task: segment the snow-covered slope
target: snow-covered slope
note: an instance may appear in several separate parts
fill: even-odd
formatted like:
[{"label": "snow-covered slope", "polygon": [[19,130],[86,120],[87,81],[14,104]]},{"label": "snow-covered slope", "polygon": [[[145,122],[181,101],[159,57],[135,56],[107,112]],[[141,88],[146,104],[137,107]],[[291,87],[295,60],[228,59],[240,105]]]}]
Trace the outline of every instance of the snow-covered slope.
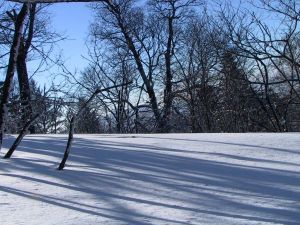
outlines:
[{"label": "snow-covered slope", "polygon": [[[76,135],[70,158],[64,171],[56,171],[66,144],[66,136],[56,135],[43,135],[27,136],[11,160],[0,159],[0,224],[56,225],[73,224],[177,224],[181,225],[194,224],[300,224],[300,133],[286,134],[180,134],[152,135]],[[9,135],[5,140],[5,146],[0,155],[3,156],[14,137]]]}]

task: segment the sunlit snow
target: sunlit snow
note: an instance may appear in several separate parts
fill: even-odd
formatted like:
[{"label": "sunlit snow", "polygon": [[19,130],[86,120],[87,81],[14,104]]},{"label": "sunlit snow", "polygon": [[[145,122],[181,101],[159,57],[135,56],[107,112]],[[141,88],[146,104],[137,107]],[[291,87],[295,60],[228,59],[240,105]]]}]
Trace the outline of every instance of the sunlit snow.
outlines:
[{"label": "sunlit snow", "polygon": [[[64,171],[56,170],[64,151],[67,137],[63,135],[28,135],[10,160],[0,159],[0,224],[28,224],[32,225],[51,224],[139,224],[223,224],[300,224],[300,133],[285,133],[283,134],[173,134],[157,135],[153,134],[143,135],[75,135],[75,139],[69,160]],[[2,157],[15,137],[7,135],[1,154]]]}]

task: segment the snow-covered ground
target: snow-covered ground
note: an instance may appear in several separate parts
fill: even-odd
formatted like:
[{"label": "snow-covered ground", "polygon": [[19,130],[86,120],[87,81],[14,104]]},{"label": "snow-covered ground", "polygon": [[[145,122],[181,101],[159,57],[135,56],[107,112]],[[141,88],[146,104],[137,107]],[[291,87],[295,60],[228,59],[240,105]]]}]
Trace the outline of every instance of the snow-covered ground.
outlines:
[{"label": "snow-covered ground", "polygon": [[[300,133],[286,133],[282,134],[207,134],[125,135],[75,135],[75,141],[65,171],[56,171],[66,145],[66,136],[58,135],[43,135],[27,136],[10,160],[0,159],[0,224],[52,225],[129,224],[172,224],[176,225],[199,224],[214,224],[218,225],[233,224],[300,224]],[[3,156],[14,137],[8,135],[0,155]]]}]

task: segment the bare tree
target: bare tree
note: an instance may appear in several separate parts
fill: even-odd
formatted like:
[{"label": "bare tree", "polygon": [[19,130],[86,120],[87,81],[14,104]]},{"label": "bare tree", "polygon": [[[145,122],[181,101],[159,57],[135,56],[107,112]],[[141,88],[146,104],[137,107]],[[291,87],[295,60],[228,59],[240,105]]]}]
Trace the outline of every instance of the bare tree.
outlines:
[{"label": "bare tree", "polygon": [[[228,7],[222,8],[220,15],[225,29],[230,40],[230,44],[234,46],[236,53],[250,62],[248,64],[251,69],[251,77],[248,77],[249,81],[257,94],[256,99],[260,102],[261,108],[265,113],[271,127],[270,130],[277,131],[286,131],[287,127],[285,113],[289,104],[288,102],[279,107],[275,95],[280,94],[275,92],[281,84],[286,83],[292,90],[287,92],[287,96],[293,93],[299,97],[299,94],[295,87],[295,82],[299,82],[297,76],[297,72],[299,65],[297,61],[297,51],[291,49],[291,44],[297,35],[297,31],[299,16],[299,4],[295,1],[283,1],[279,0],[265,1],[258,1],[253,5],[256,9],[256,12],[251,12],[247,9],[240,9],[235,12]],[[267,13],[271,19],[276,17],[277,23],[269,24],[260,18],[259,12]],[[281,63],[289,64],[293,64],[293,76],[288,75],[291,71]]]},{"label": "bare tree", "polygon": [[[217,67],[219,62],[218,51],[217,47],[213,44],[216,42],[220,35],[218,36],[210,17],[206,14],[204,14],[200,17],[195,17],[190,19],[184,31],[185,35],[183,39],[180,51],[180,54],[176,55],[177,70],[180,71],[175,86],[174,96],[175,96],[177,102],[184,101],[189,112],[183,114],[188,122],[192,132],[209,132],[213,130],[213,122],[214,120],[213,111],[216,106],[216,94],[215,92]],[[175,112],[179,113],[179,109]]]},{"label": "bare tree", "polygon": [[21,38],[22,37],[24,21],[27,15],[28,10],[30,6],[30,3],[24,3],[20,11],[17,15],[16,18],[13,41],[11,47],[9,59],[9,63],[7,69],[6,77],[4,83],[2,91],[2,96],[0,106],[0,150],[1,148],[3,139],[4,131],[4,124],[5,118],[7,115],[7,107],[8,99],[12,83],[13,77],[14,77],[15,67],[17,60]]},{"label": "bare tree", "polygon": [[114,86],[102,89],[97,89],[89,98],[79,109],[75,115],[71,118],[70,123],[69,130],[69,134],[66,149],[62,160],[58,168],[58,170],[63,170],[66,162],[70,153],[71,148],[73,139],[75,124],[76,120],[84,110],[93,100],[99,93],[110,90],[112,88],[114,88],[120,86],[127,85],[128,83],[124,84],[121,84]]},{"label": "bare tree", "polygon": [[[171,112],[173,97],[172,92],[173,66],[176,37],[180,33],[176,31],[175,26],[179,24],[177,21],[184,18],[183,12],[195,2],[191,1],[176,0],[163,2],[159,1],[151,1],[149,9],[151,13],[144,13],[142,9],[135,6],[135,1],[104,2],[104,5],[95,5],[94,8],[105,25],[94,24],[93,35],[111,43],[115,47],[128,49],[129,52],[135,63],[137,69],[145,87],[145,92],[147,93],[157,126],[156,132],[168,132],[170,129],[169,123]],[[160,100],[156,91],[155,82],[162,82],[164,91],[162,101],[163,107],[160,107]]]}]

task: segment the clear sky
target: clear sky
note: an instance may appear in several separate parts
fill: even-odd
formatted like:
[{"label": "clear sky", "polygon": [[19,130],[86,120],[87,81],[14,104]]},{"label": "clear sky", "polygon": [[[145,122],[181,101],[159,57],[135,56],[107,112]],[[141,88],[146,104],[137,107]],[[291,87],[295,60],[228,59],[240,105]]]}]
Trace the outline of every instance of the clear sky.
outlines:
[{"label": "clear sky", "polygon": [[80,66],[78,63],[81,57],[80,55],[86,52],[86,49],[84,45],[88,33],[90,21],[92,20],[92,11],[88,8],[87,4],[81,3],[61,3],[59,4],[54,4],[49,8],[49,12],[53,15],[52,19],[54,28],[59,32],[65,32],[70,40],[63,41],[60,45],[65,50],[65,56],[73,60],[74,64]]},{"label": "clear sky", "polygon": [[[86,60],[82,59],[82,55],[87,55],[87,50],[85,44],[88,35],[89,29],[89,25],[92,20],[92,11],[88,8],[88,4],[84,3],[57,3],[49,6],[48,10],[51,15],[51,23],[55,31],[59,33],[64,33],[69,39],[60,42],[57,51],[61,50],[66,61],[67,68],[71,71],[75,71],[75,67],[79,72],[87,65]],[[54,71],[49,71],[38,75],[34,78],[42,85],[45,83],[49,82],[49,74]],[[34,68],[33,63],[32,68]]]},{"label": "clear sky", "polygon": [[[64,33],[68,38],[67,40],[60,42],[57,51],[61,50],[66,61],[67,68],[71,71],[75,71],[76,68],[78,72],[83,70],[87,64],[87,61],[82,58],[82,56],[87,56],[87,49],[85,45],[89,30],[89,25],[93,18],[92,12],[86,3],[56,3],[49,6],[48,10],[51,14],[51,23],[55,31],[60,33]],[[55,71],[54,67],[51,71],[47,71],[34,77],[37,82],[42,85],[49,82],[49,75]],[[235,5],[239,5],[240,0],[231,0],[231,3]],[[29,69],[33,70],[35,67],[33,62],[31,65],[29,63]]]}]

